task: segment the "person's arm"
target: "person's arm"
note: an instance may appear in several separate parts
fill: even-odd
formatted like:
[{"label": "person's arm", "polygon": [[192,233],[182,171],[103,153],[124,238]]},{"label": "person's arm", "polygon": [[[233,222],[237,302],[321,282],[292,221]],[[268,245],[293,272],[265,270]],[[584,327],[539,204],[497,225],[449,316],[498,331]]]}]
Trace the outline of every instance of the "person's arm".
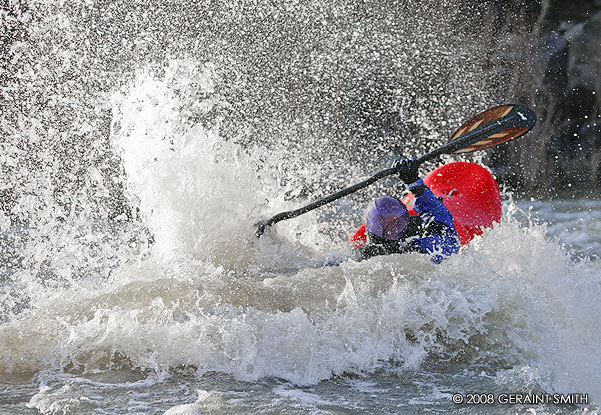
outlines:
[{"label": "person's arm", "polygon": [[414,208],[418,213],[423,222],[422,235],[407,242],[406,251],[417,251],[430,254],[433,262],[439,263],[446,257],[459,251],[460,244],[451,213],[423,182],[424,181],[420,179],[408,186],[415,197]]}]

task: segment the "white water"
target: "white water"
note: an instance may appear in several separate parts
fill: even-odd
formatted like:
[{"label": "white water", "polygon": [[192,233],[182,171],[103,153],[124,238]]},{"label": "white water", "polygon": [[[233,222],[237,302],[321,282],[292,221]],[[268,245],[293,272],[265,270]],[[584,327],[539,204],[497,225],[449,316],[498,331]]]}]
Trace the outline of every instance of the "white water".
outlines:
[{"label": "white water", "polygon": [[[109,375],[122,369],[156,372],[158,383],[179,367],[193,367],[197,377],[220,372],[253,383],[266,377],[283,379],[298,385],[314,385],[335,375],[372,373],[394,361],[398,371],[418,371],[427,362],[453,362],[465,367],[483,367],[501,391],[533,390],[589,393],[593,400],[601,399],[601,384],[598,318],[601,314],[600,262],[575,261],[548,235],[546,225],[524,224],[525,213],[511,203],[506,204],[503,222],[438,267],[419,254],[375,258],[358,264],[350,259],[338,267],[313,268],[324,261],[327,253],[294,239],[294,231],[301,226],[318,229],[311,214],[278,227],[277,233],[288,237],[269,235],[257,241],[251,225],[263,214],[286,207],[283,201],[252,211],[267,196],[257,189],[270,189],[265,180],[259,185],[256,156],[220,138],[219,132],[178,121],[181,102],[171,95],[173,82],[169,70],[162,81],[142,72],[125,92],[114,97],[115,115],[111,140],[121,149],[131,197],[138,198],[141,216],[155,238],[149,253],[115,268],[105,283],[81,281],[70,288],[55,289],[33,300],[29,311],[0,326],[0,369],[7,375],[38,373],[45,379],[60,372]],[[42,387],[28,405],[51,414],[62,409],[59,397],[69,392]],[[210,72],[196,67],[198,82],[210,89]],[[154,106],[159,95],[167,105]],[[198,406],[208,398],[201,391]]]},{"label": "white water", "polygon": [[[9,216],[0,216],[3,241],[3,272],[1,281],[2,321],[0,328],[0,405],[9,413],[121,413],[284,412],[296,413],[337,411],[387,413],[456,410],[450,399],[452,392],[587,392],[593,402],[601,400],[600,262],[581,257],[601,253],[596,249],[599,202],[580,201],[561,214],[558,204],[544,203],[534,212],[552,225],[528,222],[527,204],[505,203],[503,223],[472,242],[468,248],[437,267],[421,255],[394,255],[357,263],[349,259],[337,267],[321,267],[331,259],[348,258],[350,251],[344,239],[358,223],[364,200],[352,198],[281,224],[258,241],[254,236],[253,222],[305,203],[306,198],[337,189],[388,163],[390,136],[371,141],[338,141],[316,125],[328,124],[304,107],[306,89],[297,94],[301,111],[287,110],[293,103],[281,102],[284,115],[259,102],[253,139],[233,130],[225,107],[240,105],[219,88],[244,80],[243,65],[229,69],[231,62],[216,54],[214,62],[175,52],[180,57],[141,63],[129,55],[134,69],[114,83],[106,73],[79,73],[80,78],[111,84],[90,99],[75,85],[64,96],[53,90],[49,93],[60,105],[75,105],[78,115],[66,131],[44,129],[45,112],[33,112],[13,134],[22,140],[8,149],[23,169],[12,173],[20,195],[12,212],[23,223],[11,225]],[[437,122],[428,104],[398,87],[396,102],[424,136],[436,141],[446,120]],[[77,41],[53,38],[46,28],[68,35],[79,33],[65,28],[78,19],[65,12],[31,29],[40,44],[76,48]],[[457,86],[475,85],[460,66],[444,83],[450,87],[436,103],[460,110],[462,102],[479,101],[469,94],[450,99]],[[382,32],[376,32],[375,50],[392,51],[398,65],[408,66],[413,57]],[[314,58],[311,76],[331,76],[344,78],[345,72],[335,72],[338,55],[325,53]],[[109,214],[119,186],[106,184],[108,174],[123,186],[126,210],[115,218]],[[77,149],[81,134],[93,135],[83,153],[63,157],[62,149]],[[446,58],[447,48],[423,29],[411,35],[432,42]],[[369,190],[363,197],[396,188],[391,180]],[[117,168],[107,168],[102,153],[115,151]],[[21,152],[22,143],[38,143],[44,151]],[[27,86],[48,89],[41,74]],[[135,47],[159,50],[148,37]],[[310,83],[308,90],[319,96],[327,87]],[[87,168],[65,173],[73,159]],[[363,154],[363,164],[349,162],[354,152]],[[281,85],[270,79],[274,102]],[[80,173],[84,188],[73,192],[77,178]],[[93,13],[86,5],[76,4],[75,10]],[[582,216],[588,224],[571,230]],[[177,11],[164,12],[175,20]],[[351,44],[361,37],[352,33]],[[556,408],[536,408],[544,413]]]}]

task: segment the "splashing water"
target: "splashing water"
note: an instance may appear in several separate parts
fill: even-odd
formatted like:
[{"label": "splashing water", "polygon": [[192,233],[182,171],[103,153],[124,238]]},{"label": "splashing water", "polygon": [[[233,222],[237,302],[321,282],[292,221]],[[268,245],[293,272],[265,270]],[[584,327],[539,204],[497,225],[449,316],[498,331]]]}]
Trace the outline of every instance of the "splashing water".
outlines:
[{"label": "splashing water", "polygon": [[[451,10],[444,5],[337,3],[283,3],[279,6],[228,2],[184,3],[147,7],[139,3],[31,2],[26,9],[12,3],[2,22],[21,38],[10,44],[11,88],[21,94],[10,103],[13,113],[2,113],[3,206],[0,218],[2,257],[0,265],[0,406],[14,412],[85,413],[104,407],[109,412],[168,413],[273,411],[284,407],[296,412],[356,408],[368,412],[419,412],[427,405],[453,410],[449,395],[460,390],[579,392],[601,399],[598,317],[601,294],[599,261],[573,259],[541,224],[524,223],[514,202],[505,205],[503,223],[477,239],[456,256],[437,267],[418,254],[374,258],[359,264],[349,259],[337,267],[321,267],[332,258],[349,258],[344,240],[359,222],[359,213],[368,198],[397,186],[386,180],[361,194],[279,225],[257,241],[252,223],[338,189],[389,163],[392,158],[429,148],[488,98],[479,68],[477,36],[466,33],[463,41],[447,35],[464,29],[461,7]],[[374,393],[381,406],[371,407]]]},{"label": "splashing water", "polygon": [[[189,84],[195,84],[195,94],[213,94],[211,66],[198,69],[185,67],[186,62],[175,62],[168,68],[163,81],[156,80],[147,73],[141,73],[126,95],[116,98],[111,139],[121,149],[125,172],[130,179],[130,194],[139,200],[138,205],[142,216],[155,238],[155,250],[167,255],[188,255],[206,261],[215,255],[212,245],[215,241],[239,241],[252,233],[248,208],[261,204],[261,186],[254,173],[252,159],[241,151],[240,147],[224,141],[219,135],[218,127],[207,129],[186,119],[197,114],[185,114],[195,110],[202,115],[211,110],[214,105],[209,98],[199,103],[184,95],[190,90]],[[220,257],[231,257],[237,254],[231,250]],[[192,72],[175,78],[173,72]],[[249,251],[249,243],[237,247]]]}]

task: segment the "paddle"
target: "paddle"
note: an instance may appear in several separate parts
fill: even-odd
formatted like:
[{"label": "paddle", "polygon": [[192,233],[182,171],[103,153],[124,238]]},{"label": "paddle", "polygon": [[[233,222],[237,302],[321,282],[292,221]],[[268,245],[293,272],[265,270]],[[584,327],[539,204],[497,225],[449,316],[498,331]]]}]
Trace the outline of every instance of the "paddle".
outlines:
[{"label": "paddle", "polygon": [[[444,154],[452,154],[467,153],[492,147],[522,136],[536,125],[536,115],[530,108],[519,105],[503,105],[488,110],[474,117],[464,124],[451,136],[451,140],[446,144],[422,156],[415,161],[418,165]],[[296,217],[366,187],[380,179],[398,172],[398,167],[392,167],[381,171],[365,180],[296,210],[282,212],[265,221],[261,221],[255,224],[257,238],[264,233],[266,228],[280,221]]]}]

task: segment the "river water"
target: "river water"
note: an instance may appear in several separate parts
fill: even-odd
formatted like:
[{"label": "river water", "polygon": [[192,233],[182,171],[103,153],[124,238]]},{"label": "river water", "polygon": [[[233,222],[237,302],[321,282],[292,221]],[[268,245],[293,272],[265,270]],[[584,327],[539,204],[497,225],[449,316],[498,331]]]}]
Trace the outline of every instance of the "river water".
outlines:
[{"label": "river water", "polygon": [[[158,414],[239,413],[442,413],[460,410],[464,413],[596,413],[601,390],[598,317],[601,292],[600,240],[601,201],[581,200],[545,202],[505,202],[503,223],[474,240],[465,251],[437,266],[418,254],[381,257],[359,263],[349,260],[338,267],[320,267],[320,262],[348,254],[347,250],[314,251],[271,234],[258,242],[249,237],[237,253],[231,246],[214,247],[210,258],[200,259],[191,251],[160,251],[158,242],[147,255],[114,268],[107,282],[88,277],[66,286],[41,289],[35,282],[4,275],[3,289],[20,299],[18,292],[29,292],[28,305],[16,303],[0,327],[1,354],[0,411],[7,414],[120,413]],[[589,405],[455,405],[451,399],[453,393],[540,393],[588,393]],[[216,265],[214,258],[227,253],[228,265]],[[119,231],[96,227],[95,231],[118,237]],[[27,233],[23,228],[13,228],[13,233]]]},{"label": "river water", "polygon": [[[358,263],[351,260],[347,237],[361,221],[361,212],[369,199],[383,193],[400,194],[402,187],[390,177],[357,194],[277,226],[261,239],[255,238],[253,223],[358,181],[401,156],[416,156],[444,141],[461,122],[498,101],[482,62],[488,27],[470,23],[487,15],[469,2],[451,7],[445,2],[249,2],[40,1],[10,2],[1,12],[3,29],[12,35],[3,64],[0,158],[0,414],[384,413],[596,413],[601,395],[601,261],[601,201],[515,201],[506,193],[502,223],[475,240],[459,254],[436,266],[419,254],[386,256]],[[588,393],[586,405],[473,405],[452,403],[452,394]],[[339,267],[324,267],[329,261],[343,261]]]}]

